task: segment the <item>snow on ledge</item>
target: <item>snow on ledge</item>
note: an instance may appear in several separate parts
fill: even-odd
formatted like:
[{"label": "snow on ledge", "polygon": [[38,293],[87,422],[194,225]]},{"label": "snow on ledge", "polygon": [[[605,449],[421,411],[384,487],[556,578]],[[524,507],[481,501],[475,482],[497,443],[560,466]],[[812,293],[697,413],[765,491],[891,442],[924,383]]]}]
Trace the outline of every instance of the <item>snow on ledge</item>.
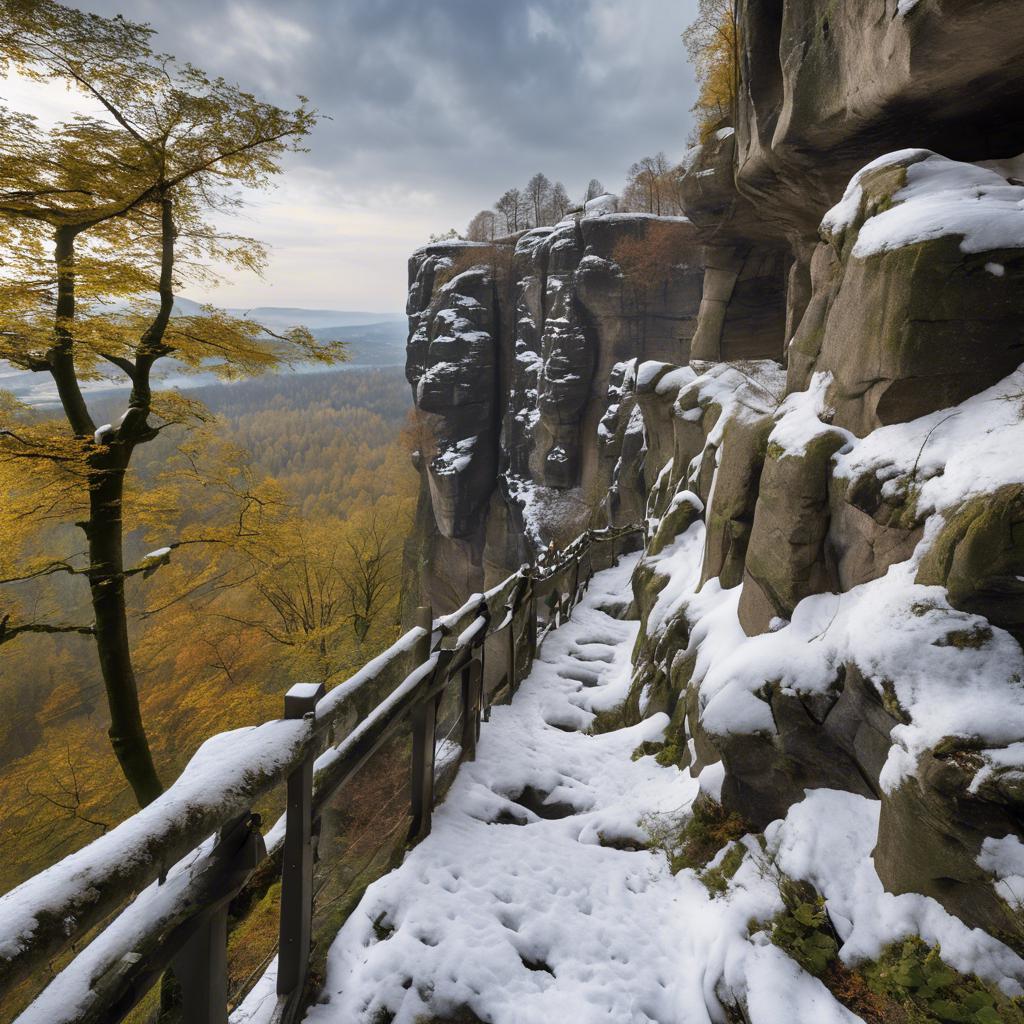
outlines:
[{"label": "snow on ledge", "polygon": [[222,733],[204,741],[174,784],[163,795],[112,830],[0,897],[0,957],[14,957],[31,942],[41,916],[66,915],[68,935],[75,929],[79,914],[92,908],[105,885],[120,878],[154,877],[161,866],[154,858],[154,852],[179,833],[185,823],[207,815],[219,821],[248,807],[248,788],[261,777],[272,776],[291,764],[308,739],[313,723],[300,720],[279,720]]},{"label": "snow on ledge", "polygon": [[892,196],[892,206],[868,218],[860,229],[852,254],[859,259],[946,236],[961,236],[960,251],[971,254],[1003,249],[1024,248],[1024,186],[1012,184],[995,168],[952,160],[929,151],[908,149],[888,154],[864,166],[851,181],[841,201],[824,215],[821,230],[835,235],[851,227],[859,217],[863,198],[862,182],[867,174],[888,166],[906,164],[906,184]]}]

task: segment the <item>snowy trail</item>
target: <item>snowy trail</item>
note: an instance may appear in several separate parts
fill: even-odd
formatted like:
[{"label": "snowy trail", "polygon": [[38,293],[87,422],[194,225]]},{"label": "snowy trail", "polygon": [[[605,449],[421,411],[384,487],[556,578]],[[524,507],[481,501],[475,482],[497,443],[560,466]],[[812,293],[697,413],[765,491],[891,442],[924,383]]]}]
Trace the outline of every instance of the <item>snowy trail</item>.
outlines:
[{"label": "snowy trail", "polygon": [[663,856],[626,847],[637,846],[647,838],[637,823],[646,813],[684,810],[696,794],[698,784],[685,773],[658,766],[650,756],[631,762],[630,754],[643,740],[660,738],[668,719],[662,715],[631,728],[594,736],[577,731],[591,725],[595,712],[622,702],[629,684],[630,653],[639,624],[612,619],[600,606],[627,593],[635,556],[598,576],[568,623],[547,638],[538,660],[510,706],[495,707],[482,732],[476,761],[464,765],[444,804],[435,811],[432,835],[413,851],[399,869],[374,884],[332,947],[325,993],[330,1003],[313,1008],[305,1020],[317,1024],[388,1019],[380,1010],[394,1011],[396,1024],[468,1007],[496,1022],[589,1021],[663,1021],[672,1019],[671,985],[677,954],[669,938],[677,913],[671,902],[672,877]]},{"label": "snowy trail", "polygon": [[[615,708],[627,696],[637,622],[620,620],[603,610],[623,607],[637,555],[596,576],[569,622],[551,634],[511,705],[495,707],[483,728],[476,761],[465,763],[433,819],[433,833],[410,853],[400,867],[371,885],[331,947],[321,1000],[304,1018],[310,1024],[415,1024],[480,1020],[495,1024],[721,1024],[730,1019],[724,1005],[743,1003],[749,1024],[854,1024],[860,1020],[767,938],[766,925],[783,907],[774,874],[809,879],[821,893],[842,942],[839,956],[849,963],[877,956],[886,944],[917,933],[958,969],[983,975],[1013,994],[1023,992],[1024,961],[996,939],[966,926],[925,895],[885,893],[870,858],[877,834],[879,802],[849,793],[814,789],[759,838],[743,836],[744,857],[723,893],[712,894],[692,869],[672,875],[665,854],[642,849],[649,839],[643,823],[683,819],[700,788],[685,771],[630,756],[643,741],[661,739],[669,720],[662,714],[617,731],[589,736],[595,712]],[[664,552],[688,580],[702,553],[693,536],[684,536]],[[712,789],[720,773],[706,768]]]}]

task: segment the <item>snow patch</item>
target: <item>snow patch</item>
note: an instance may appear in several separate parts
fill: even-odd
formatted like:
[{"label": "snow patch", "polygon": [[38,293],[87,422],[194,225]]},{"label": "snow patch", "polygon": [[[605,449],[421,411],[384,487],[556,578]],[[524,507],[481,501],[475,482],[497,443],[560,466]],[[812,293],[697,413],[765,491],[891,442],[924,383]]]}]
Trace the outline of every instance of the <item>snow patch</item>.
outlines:
[{"label": "snow patch", "polygon": [[478,436],[474,435],[457,441],[440,451],[431,462],[431,471],[438,476],[446,476],[459,473],[468,468],[479,440]]},{"label": "snow patch", "polygon": [[905,185],[892,196],[892,206],[870,217],[861,227],[853,251],[854,256],[862,259],[888,251],[950,235],[960,235],[960,251],[970,254],[1002,249],[1024,248],[1024,186],[1011,184],[1001,173],[989,167],[956,161],[925,150],[903,150],[883,156],[869,164],[855,175],[841,201],[826,214],[822,222],[823,231],[837,233],[851,227],[859,217],[863,198],[862,180],[868,172],[899,163],[907,163]]},{"label": "snow patch", "polygon": [[921,514],[954,508],[972,496],[990,493],[1007,484],[1024,482],[1024,462],[1009,455],[1024,446],[1024,419],[1021,396],[1024,391],[1024,366],[999,383],[958,405],[905,423],[880,427],[861,440],[847,453],[837,456],[835,475],[854,479],[869,472],[886,481],[882,489],[883,496],[892,497],[901,485],[899,478],[913,476],[918,487],[917,508]]},{"label": "snow patch", "polygon": [[1018,910],[1024,909],[1024,844],[1016,836],[1007,835],[1001,838],[986,837],[977,860],[978,865],[984,870],[993,874],[996,879],[996,890],[1011,907]]},{"label": "snow patch", "polygon": [[830,425],[822,420],[831,418],[832,412],[827,403],[827,393],[833,379],[831,372],[819,372],[814,374],[806,391],[792,393],[785,398],[776,413],[776,422],[767,441],[781,448],[787,457],[800,457],[805,455],[809,444],[818,437],[831,433],[845,435],[848,444],[854,444],[857,439],[852,433]]},{"label": "snow patch", "polygon": [[[764,849],[751,835],[737,841],[744,857],[723,893],[713,896],[692,869],[672,875],[665,855],[642,848],[659,822],[684,823],[698,791],[714,797],[723,776],[722,765],[711,765],[697,779],[646,756],[631,761],[630,752],[644,740],[659,740],[668,721],[663,713],[635,726],[593,736],[572,729],[625,691],[637,623],[611,619],[599,609],[627,594],[635,557],[628,557],[615,569],[600,573],[568,623],[547,638],[539,658],[510,706],[496,707],[482,730],[477,759],[462,766],[444,804],[435,811],[432,835],[408,854],[401,867],[371,885],[329,951],[324,1000],[308,1012],[308,1024],[368,1023],[388,1013],[399,1024],[467,1009],[494,1024],[534,1024],[561,1019],[586,1024],[613,1021],[709,1022],[722,1019],[722,1002],[743,1003],[753,1024],[854,1024],[858,1019],[768,939],[767,925],[784,908],[777,888],[782,874],[809,881],[822,894],[841,941],[840,955],[847,964],[878,957],[884,947],[911,933],[941,947],[943,959],[961,971],[977,973],[1012,994],[1020,992],[1024,961],[996,939],[963,924],[928,896],[886,894],[872,864],[880,803],[851,793],[817,789],[766,829]],[[1002,866],[1003,846],[989,853]]]},{"label": "snow patch", "polygon": [[587,201],[584,207],[584,218],[604,217],[609,215],[618,213],[618,199],[615,195],[608,193],[604,193]]}]

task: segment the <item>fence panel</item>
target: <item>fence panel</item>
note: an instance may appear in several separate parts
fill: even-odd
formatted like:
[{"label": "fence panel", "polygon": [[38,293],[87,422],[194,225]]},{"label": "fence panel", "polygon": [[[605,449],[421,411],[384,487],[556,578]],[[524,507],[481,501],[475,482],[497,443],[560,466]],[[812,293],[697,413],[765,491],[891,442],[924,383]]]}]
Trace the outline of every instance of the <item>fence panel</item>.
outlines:
[{"label": "fence panel", "polygon": [[[300,1014],[310,973],[311,950],[321,964],[329,939],[358,899],[362,874],[346,855],[376,820],[375,814],[347,815],[344,788],[357,776],[389,779],[389,808],[403,788],[406,812],[388,816],[409,824],[408,839],[414,843],[428,834],[439,785],[437,757],[453,766],[475,755],[480,717],[493,699],[508,700],[529,670],[543,636],[567,616],[596,571],[636,545],[642,529],[587,531],[544,568],[522,569],[451,614],[432,622],[430,609],[420,609],[415,628],[325,696],[322,686],[300,684],[286,694],[284,719],[238,734],[215,736],[200,749],[178,781],[160,799],[105,836],[0,899],[0,998],[140,892],[116,920],[120,946],[102,931],[27,1011],[48,1024],[120,1021],[173,961],[181,986],[187,1021],[205,1024],[227,1020],[227,908],[269,852],[281,861],[277,1021],[287,1024]],[[287,811],[264,839],[249,808],[286,780]],[[397,858],[403,831],[390,826],[381,842],[371,845],[369,862],[378,875]],[[82,1005],[62,1001],[61,994],[77,984],[91,996]],[[331,882],[336,873],[346,875],[340,886]]]}]

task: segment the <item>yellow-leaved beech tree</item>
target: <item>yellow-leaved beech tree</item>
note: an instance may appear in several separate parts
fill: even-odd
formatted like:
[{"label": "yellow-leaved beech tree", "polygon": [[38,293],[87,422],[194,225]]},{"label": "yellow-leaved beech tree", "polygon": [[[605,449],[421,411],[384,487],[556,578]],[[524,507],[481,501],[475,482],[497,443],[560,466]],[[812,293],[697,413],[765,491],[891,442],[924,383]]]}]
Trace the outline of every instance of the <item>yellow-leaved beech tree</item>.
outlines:
[{"label": "yellow-leaved beech tree", "polygon": [[699,90],[697,102],[692,109],[696,117],[694,142],[704,142],[712,132],[726,124],[735,124],[735,110],[739,89],[739,36],[736,0],[699,0],[697,17],[684,33],[683,38],[689,57],[696,71]]},{"label": "yellow-leaved beech tree", "polygon": [[[127,552],[146,552],[164,537],[208,536],[214,527],[225,535],[225,543],[184,545],[151,577],[132,576],[126,590],[133,664],[139,682],[141,711],[159,773],[170,781],[207,736],[280,715],[282,692],[294,681],[322,680],[333,687],[394,641],[400,633],[398,565],[414,511],[419,481],[399,433],[400,418],[370,419],[371,437],[361,436],[353,417],[315,416],[317,395],[329,392],[339,409],[357,393],[354,374],[294,374],[213,392],[209,400],[228,405],[214,437],[202,441],[203,471],[190,470],[187,454],[200,440],[193,432],[176,444],[168,430],[142,450],[131,475],[143,479],[126,493],[125,520],[142,527],[127,536]],[[131,814],[131,793],[117,770],[106,738],[104,693],[88,638],[59,635],[27,635],[0,650],[0,696],[7,713],[0,718],[0,889],[4,891]],[[88,614],[89,598],[81,577],[57,573],[3,588],[41,619]],[[248,490],[265,502],[250,538],[235,539],[230,512]],[[52,550],[75,540],[76,526],[39,524],[30,532],[35,550]],[[240,464],[227,436],[254,449]],[[244,409],[245,430],[239,435],[230,409]],[[402,374],[391,386],[403,399],[408,389]],[[282,465],[294,473],[282,480]]]},{"label": "yellow-leaved beech tree", "polygon": [[395,494],[354,510],[347,518],[310,521],[293,515],[273,531],[271,542],[253,546],[251,553],[254,598],[236,611],[219,606],[215,613],[244,628],[255,629],[282,655],[290,676],[334,683],[342,672],[350,672],[394,638],[398,621],[403,542],[411,526],[414,503],[412,495]]},{"label": "yellow-leaved beech tree", "polygon": [[[301,96],[295,109],[287,111],[152,49],[149,26],[91,15],[45,0],[0,0],[0,68],[45,83],[64,83],[81,103],[81,112],[50,128],[23,111],[0,109],[0,359],[53,379],[63,421],[37,419],[7,402],[0,407],[0,484],[6,500],[0,515],[0,578],[9,584],[60,572],[87,583],[90,613],[83,622],[44,618],[12,599],[0,612],[0,645],[29,632],[83,633],[94,639],[106,695],[112,748],[140,806],[162,792],[142,719],[129,637],[125,581],[153,574],[181,546],[252,544],[276,504],[237,458],[216,459],[204,441],[202,406],[156,388],[158,363],[172,361],[176,372],[205,371],[229,378],[259,373],[295,361],[335,362],[344,356],[341,344],[319,343],[301,327],[277,336],[258,323],[206,307],[197,315],[174,315],[175,294],[187,283],[211,283],[214,266],[260,270],[265,253],[258,241],[217,231],[210,218],[240,204],[240,193],[268,186],[286,153],[297,150],[317,118]],[[211,501],[175,536],[135,564],[125,564],[125,531],[158,519],[170,499],[156,472],[133,473],[133,455],[173,426],[198,429],[173,450],[180,474]],[[32,541],[41,522],[74,523],[85,537],[84,552],[41,556]],[[124,410],[112,423],[98,423],[83,384],[111,377],[130,389]]]}]

